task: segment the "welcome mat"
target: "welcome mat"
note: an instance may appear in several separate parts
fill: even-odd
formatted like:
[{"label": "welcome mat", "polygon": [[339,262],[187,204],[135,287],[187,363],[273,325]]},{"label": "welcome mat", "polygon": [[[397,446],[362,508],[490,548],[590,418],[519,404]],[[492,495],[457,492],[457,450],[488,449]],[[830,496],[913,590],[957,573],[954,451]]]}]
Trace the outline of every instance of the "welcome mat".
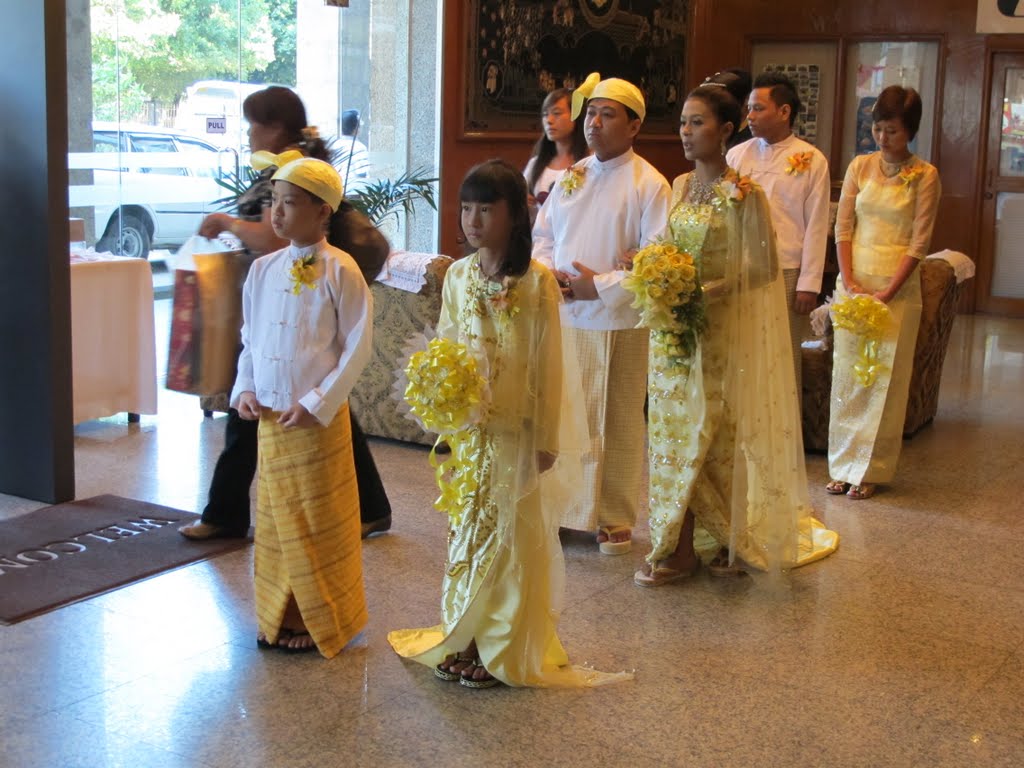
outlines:
[{"label": "welcome mat", "polygon": [[192,513],[112,495],[104,495],[47,507],[0,523],[0,623],[11,624],[54,609],[146,578],[161,572],[247,546],[250,539],[187,540],[177,532],[179,526],[198,517]]}]

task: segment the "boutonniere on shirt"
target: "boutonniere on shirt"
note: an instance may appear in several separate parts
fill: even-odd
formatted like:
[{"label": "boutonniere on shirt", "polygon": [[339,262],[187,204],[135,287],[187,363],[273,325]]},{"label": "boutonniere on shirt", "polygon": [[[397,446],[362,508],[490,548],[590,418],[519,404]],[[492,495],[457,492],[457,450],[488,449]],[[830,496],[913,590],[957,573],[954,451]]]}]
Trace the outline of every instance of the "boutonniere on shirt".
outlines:
[{"label": "boutonniere on shirt", "polygon": [[293,294],[298,295],[302,292],[303,288],[313,289],[316,284],[316,265],[317,253],[313,252],[305,256],[294,259],[289,271],[289,276],[292,284],[290,289]]},{"label": "boutonniere on shirt", "polygon": [[919,179],[923,174],[923,169],[919,164],[902,168],[898,175],[902,182],[904,187],[909,187]]},{"label": "boutonniere on shirt", "polygon": [[794,154],[787,158],[788,167],[786,173],[790,175],[799,175],[809,170],[813,159],[813,153],[809,151]]},{"label": "boutonniere on shirt", "polygon": [[585,175],[585,168],[580,168],[574,165],[566,170],[559,182],[563,196],[567,197],[582,186]]},{"label": "boutonniere on shirt", "polygon": [[726,200],[732,203],[736,204],[742,201],[753,189],[753,182],[749,175],[743,176],[730,167],[723,175],[720,184],[721,191]]}]

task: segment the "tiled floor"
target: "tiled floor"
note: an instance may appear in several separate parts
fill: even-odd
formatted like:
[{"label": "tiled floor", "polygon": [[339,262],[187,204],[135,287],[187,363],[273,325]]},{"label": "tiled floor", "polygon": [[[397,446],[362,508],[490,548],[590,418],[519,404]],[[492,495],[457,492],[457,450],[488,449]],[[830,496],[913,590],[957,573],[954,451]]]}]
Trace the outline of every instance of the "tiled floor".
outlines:
[{"label": "tiled floor", "polygon": [[[565,540],[569,585],[560,633],[574,660],[607,670],[636,669],[635,682],[588,691],[470,690],[437,681],[425,668],[398,660],[386,644],[386,631],[435,621],[445,537],[442,518],[429,507],[434,494],[425,450],[383,441],[372,445],[396,508],[394,532],[367,542],[364,555],[371,617],[368,629],[335,660],[259,652],[254,643],[251,548],[223,556],[0,630],[0,766],[572,766],[1024,766],[1024,523],[1019,495],[1024,475],[1024,322],[965,316],[957,320],[946,366],[938,419],[904,447],[900,482],[867,502],[825,496],[825,460],[808,456],[813,498],[823,518],[843,536],[838,554],[792,574],[783,582],[697,580],[656,590],[637,590],[631,578],[647,539],[627,558],[602,557],[582,535]],[[187,509],[200,508],[222,437],[223,421],[203,420],[191,399],[163,392],[160,416],[132,426],[108,419],[76,428],[78,496],[114,493]],[[0,520],[40,505],[0,496]]]}]

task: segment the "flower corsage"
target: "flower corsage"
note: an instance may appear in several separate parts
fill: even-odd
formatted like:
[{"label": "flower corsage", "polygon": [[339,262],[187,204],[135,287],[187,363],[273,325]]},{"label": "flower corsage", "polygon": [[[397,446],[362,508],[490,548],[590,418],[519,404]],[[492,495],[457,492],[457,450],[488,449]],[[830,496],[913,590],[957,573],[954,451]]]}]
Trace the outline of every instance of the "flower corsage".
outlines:
[{"label": "flower corsage", "polygon": [[899,177],[902,182],[904,187],[909,188],[923,175],[924,171],[920,165],[916,164],[902,168],[899,173]]},{"label": "flower corsage", "polygon": [[672,243],[647,245],[635,255],[631,272],[622,282],[622,287],[635,295],[632,306],[640,311],[640,326],[652,329],[652,341],[666,358],[674,365],[693,353],[698,339],[706,326],[705,308],[696,266],[691,255],[680,250]]},{"label": "flower corsage", "polygon": [[571,196],[574,192],[582,186],[585,176],[585,168],[581,168],[574,164],[565,171],[559,182],[563,196],[567,197]]},{"label": "flower corsage", "polygon": [[316,267],[317,253],[313,252],[305,256],[294,259],[289,270],[289,277],[291,281],[291,293],[298,296],[304,288],[314,289],[316,283],[317,271]]},{"label": "flower corsage", "polygon": [[749,175],[743,176],[730,167],[723,175],[720,185],[721,191],[727,201],[733,204],[738,204],[753,190],[754,183]]},{"label": "flower corsage", "polygon": [[794,154],[787,158],[788,167],[786,173],[790,175],[799,175],[809,170],[813,159],[813,153],[809,151]]},{"label": "flower corsage", "polygon": [[845,296],[831,305],[832,322],[835,327],[849,331],[860,338],[858,356],[853,366],[853,373],[862,387],[870,387],[880,373],[886,368],[879,360],[880,343],[885,336],[891,324],[891,312],[887,305],[873,296],[865,294]]}]

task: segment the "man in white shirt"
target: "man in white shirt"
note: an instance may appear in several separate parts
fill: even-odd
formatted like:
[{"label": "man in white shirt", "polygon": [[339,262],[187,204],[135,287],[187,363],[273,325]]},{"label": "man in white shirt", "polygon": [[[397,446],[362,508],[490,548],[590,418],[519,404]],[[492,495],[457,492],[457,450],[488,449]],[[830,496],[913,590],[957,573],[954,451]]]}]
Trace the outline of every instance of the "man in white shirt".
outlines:
[{"label": "man in white shirt", "polygon": [[798,395],[801,390],[800,343],[809,333],[808,314],[815,308],[821,287],[829,218],[830,181],[827,160],[817,148],[793,134],[792,128],[800,108],[800,101],[792,82],[781,73],[766,72],[757,76],[748,99],[748,123],[754,138],[732,148],[727,155],[729,165],[741,174],[750,175],[764,190],[769,199],[779,258],[785,282]]},{"label": "man in white shirt", "polygon": [[592,154],[565,171],[540,210],[534,229],[534,258],[554,270],[566,300],[561,312],[564,342],[577,351],[591,437],[591,450],[585,460],[584,484],[575,506],[563,514],[562,527],[597,531],[601,551],[606,554],[628,553],[641,495],[648,338],[648,330],[636,328],[640,316],[630,305],[633,297],[620,286],[628,254],[660,238],[666,229],[672,192],[666,180],[654,167],[634,153],[632,145],[645,115],[644,98],[636,85],[614,78],[602,81],[595,72],[573,93],[573,120],[578,118],[586,98],[585,135]]}]

